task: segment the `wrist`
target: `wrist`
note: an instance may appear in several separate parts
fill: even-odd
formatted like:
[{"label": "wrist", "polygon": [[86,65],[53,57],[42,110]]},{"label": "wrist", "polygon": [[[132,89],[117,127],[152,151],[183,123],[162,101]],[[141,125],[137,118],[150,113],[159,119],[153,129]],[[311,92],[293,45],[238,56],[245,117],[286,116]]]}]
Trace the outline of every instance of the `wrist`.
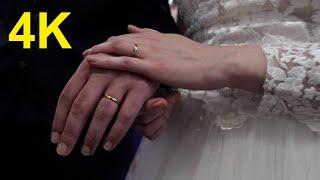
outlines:
[{"label": "wrist", "polygon": [[263,85],[265,80],[266,68],[267,70],[266,60],[263,52],[260,46],[258,45],[247,45],[243,46],[239,46],[238,48],[239,52],[239,59],[235,58],[235,63],[237,63],[239,68],[235,71],[231,75],[234,80],[234,81],[236,88],[247,90],[252,92],[261,93],[263,92]]},{"label": "wrist", "polygon": [[233,57],[229,60],[233,65],[228,67],[233,67],[228,69],[228,74],[230,81],[230,85],[232,88],[236,88],[258,93],[263,93],[263,85],[265,80],[266,68],[267,70],[266,60],[263,51],[259,45],[244,45],[242,46],[233,46],[236,52]]}]

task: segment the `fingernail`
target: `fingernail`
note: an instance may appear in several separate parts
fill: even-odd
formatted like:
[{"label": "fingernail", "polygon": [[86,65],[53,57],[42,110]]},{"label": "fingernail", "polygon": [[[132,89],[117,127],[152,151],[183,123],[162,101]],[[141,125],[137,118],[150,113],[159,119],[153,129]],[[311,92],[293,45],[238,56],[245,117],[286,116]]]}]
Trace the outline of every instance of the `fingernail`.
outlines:
[{"label": "fingernail", "polygon": [[63,143],[59,143],[57,147],[57,150],[56,150],[58,154],[62,156],[66,156],[67,154],[68,149],[67,145]]},{"label": "fingernail", "polygon": [[89,147],[84,145],[81,150],[81,153],[85,156],[91,156],[91,151]]},{"label": "fingernail", "polygon": [[88,62],[91,64],[95,64],[96,62],[96,60],[94,59],[88,59]]},{"label": "fingernail", "polygon": [[135,26],[136,25],[129,24],[128,27],[140,29],[139,27]]},{"label": "fingernail", "polygon": [[85,50],[82,54],[84,56],[88,56],[86,55],[90,54],[90,49]]},{"label": "fingernail", "polygon": [[90,64],[94,64],[96,61],[96,59],[91,58],[87,58],[87,60]]},{"label": "fingernail", "polygon": [[156,108],[161,108],[166,107],[166,103],[162,101],[160,101],[154,104],[155,109]]},{"label": "fingernail", "polygon": [[60,138],[60,134],[56,132],[53,132],[51,136],[51,142],[55,144],[57,144],[58,143]]},{"label": "fingernail", "polygon": [[105,150],[110,151],[112,150],[112,146],[113,146],[111,142],[109,142],[109,141],[105,143],[103,147],[104,147]]}]

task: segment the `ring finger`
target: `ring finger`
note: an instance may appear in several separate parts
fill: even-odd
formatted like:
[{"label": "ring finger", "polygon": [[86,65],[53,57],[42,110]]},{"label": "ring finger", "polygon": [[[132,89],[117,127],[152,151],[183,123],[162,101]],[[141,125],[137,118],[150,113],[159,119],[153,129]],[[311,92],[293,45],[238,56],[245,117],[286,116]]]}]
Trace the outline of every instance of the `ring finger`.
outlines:
[{"label": "ring finger", "polygon": [[149,44],[145,42],[147,40],[143,40],[131,37],[132,38],[123,38],[115,37],[103,43],[96,45],[89,49],[84,52],[84,56],[91,54],[105,53],[116,54],[124,56],[134,56],[138,58],[143,58],[142,54],[143,54],[141,46],[143,46],[143,50],[146,51],[149,46],[145,44]]},{"label": "ring finger", "polygon": [[[72,105],[71,109],[69,113],[60,139],[57,148],[57,153],[63,156],[66,156],[70,154],[76,144],[85,125],[90,115],[93,111],[99,99],[103,93],[105,88],[105,84],[108,84],[108,80],[104,77],[100,76],[90,76],[89,80],[85,86],[78,95]],[[96,81],[104,82],[106,83],[95,83]]]},{"label": "ring finger", "polygon": [[[113,81],[107,89],[105,93],[105,95],[100,101],[95,111],[90,125],[84,141],[83,146],[81,150],[82,154],[88,156],[93,155],[101,141],[105,132],[117,111],[119,107],[119,103],[120,101],[121,102],[127,92],[127,87],[125,87],[120,83],[114,83]],[[115,102],[111,99],[114,98],[114,100],[119,101]],[[106,97],[106,96],[110,96],[111,97]]]}]

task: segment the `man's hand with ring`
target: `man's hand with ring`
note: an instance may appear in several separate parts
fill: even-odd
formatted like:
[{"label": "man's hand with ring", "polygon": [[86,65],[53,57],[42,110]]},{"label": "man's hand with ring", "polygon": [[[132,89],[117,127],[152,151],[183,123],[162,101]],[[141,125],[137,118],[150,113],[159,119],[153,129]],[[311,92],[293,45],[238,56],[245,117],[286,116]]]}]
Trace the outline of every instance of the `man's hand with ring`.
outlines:
[{"label": "man's hand with ring", "polygon": [[[80,136],[91,116],[92,118],[82,146],[82,154],[89,156],[93,155],[100,143],[102,142],[105,149],[110,150],[114,149],[131,127],[143,106],[152,96],[158,88],[159,84],[137,75],[124,72],[99,69],[94,69],[89,66],[88,62],[83,61],[75,73],[68,82],[60,96],[57,107],[52,128],[52,133],[51,142],[58,144],[57,153],[62,156],[67,156],[71,153],[79,139]],[[109,133],[104,137],[107,128],[116,114],[118,112],[116,119]],[[119,102],[121,102],[121,106],[117,103],[105,97],[106,94],[114,98]]]}]

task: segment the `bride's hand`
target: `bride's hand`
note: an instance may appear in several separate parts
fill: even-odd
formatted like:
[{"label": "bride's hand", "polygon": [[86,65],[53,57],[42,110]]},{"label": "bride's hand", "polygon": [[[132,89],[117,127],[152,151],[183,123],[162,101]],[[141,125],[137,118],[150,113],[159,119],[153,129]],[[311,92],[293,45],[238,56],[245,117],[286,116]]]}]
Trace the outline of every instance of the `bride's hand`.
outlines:
[{"label": "bride's hand", "polygon": [[177,91],[172,91],[168,96],[161,98],[154,98],[149,100],[144,106],[141,115],[139,115],[135,121],[134,125],[136,129],[137,129],[142,133],[144,137],[148,138],[150,140],[154,140],[161,136],[164,132],[165,131],[172,112],[174,105],[179,101],[181,94]]},{"label": "bride's hand", "polygon": [[[205,46],[180,35],[174,34],[165,34],[149,29],[141,29],[134,26],[129,26],[129,30],[130,34],[113,37],[101,44],[95,46],[84,52],[85,58],[91,65],[97,66],[102,68],[124,70],[142,74],[152,79],[171,86],[192,89],[216,89],[225,87],[229,87],[245,89],[253,91],[261,91],[266,68],[265,58],[260,47],[255,45],[239,46]],[[109,54],[118,55],[113,56]]]}]

